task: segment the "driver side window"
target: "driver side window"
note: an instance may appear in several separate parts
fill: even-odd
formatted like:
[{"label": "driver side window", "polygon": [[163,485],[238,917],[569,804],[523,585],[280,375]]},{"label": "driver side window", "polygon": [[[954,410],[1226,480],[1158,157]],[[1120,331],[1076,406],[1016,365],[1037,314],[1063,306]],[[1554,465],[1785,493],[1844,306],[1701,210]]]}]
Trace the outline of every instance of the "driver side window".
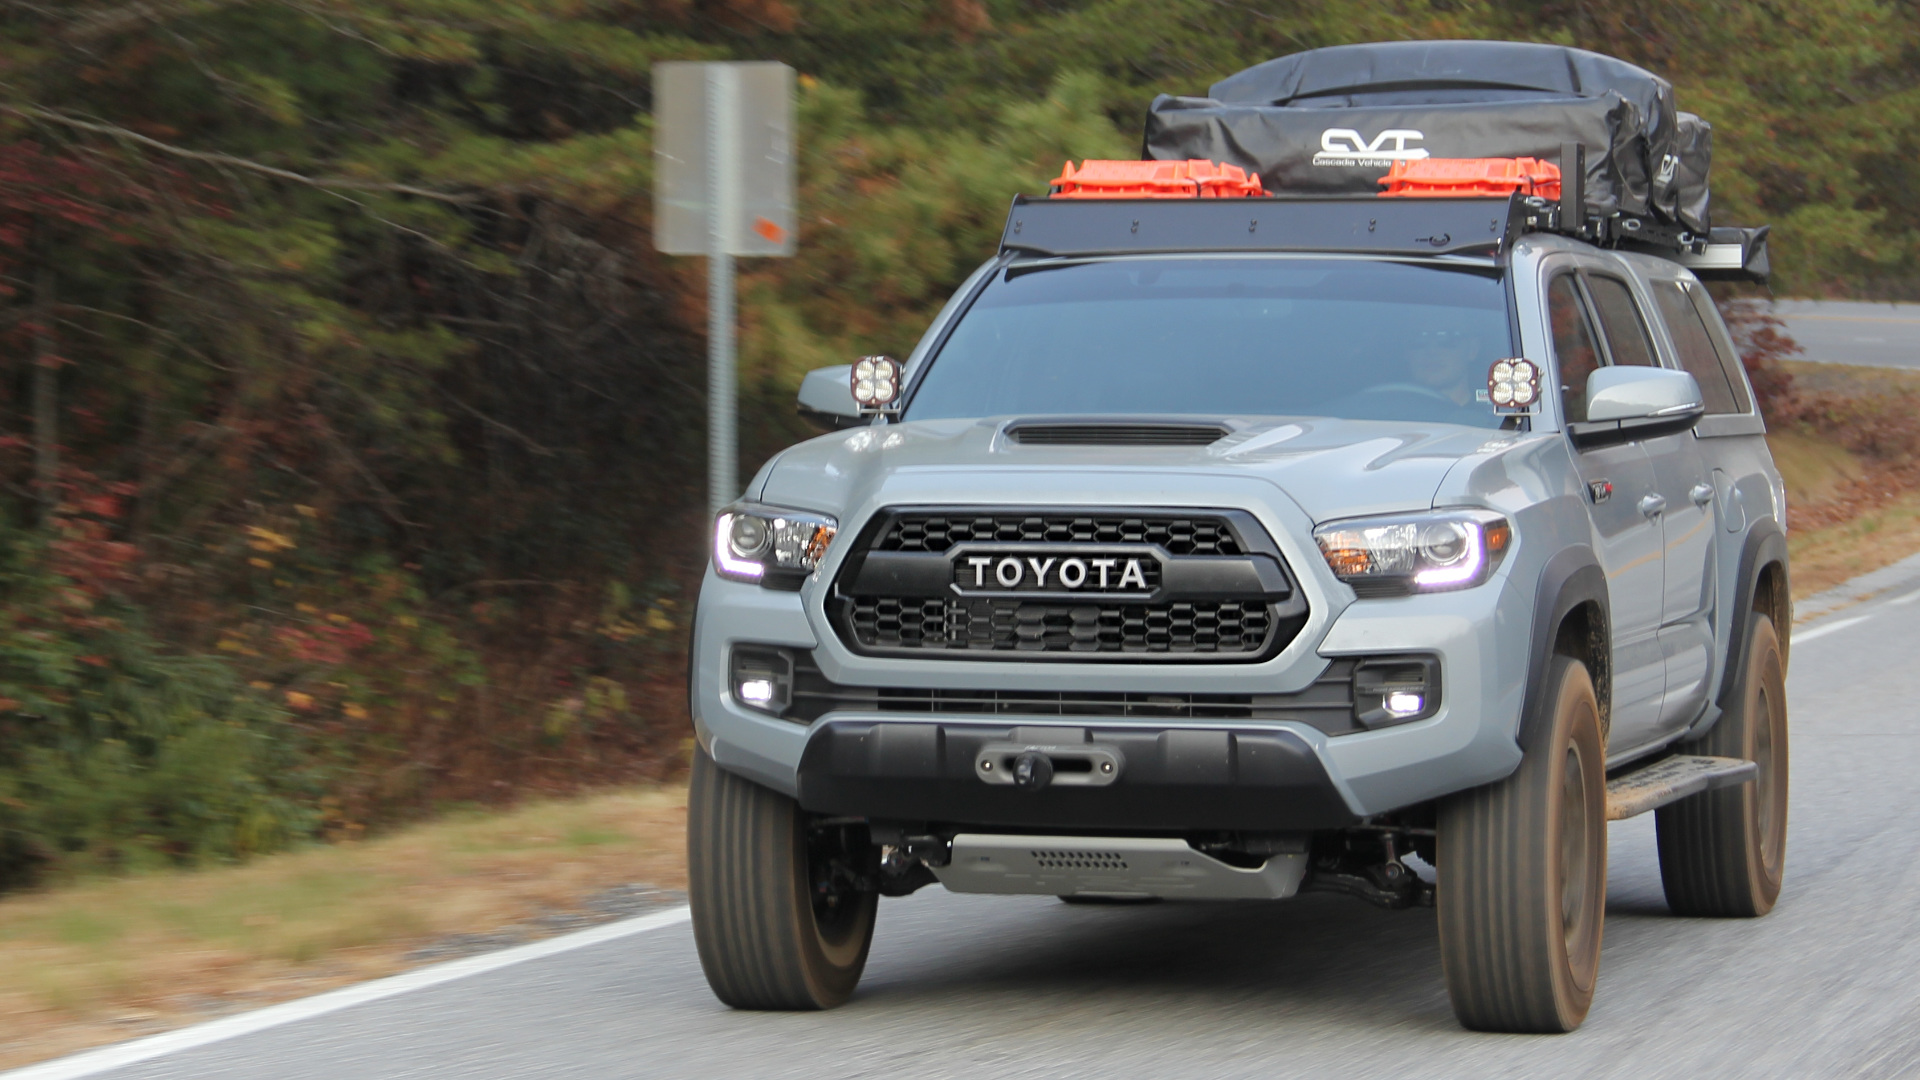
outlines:
[{"label": "driver side window", "polygon": [[1558,371],[1563,421],[1569,423],[1586,421],[1586,386],[1589,375],[1600,366],[1601,360],[1591,322],[1573,275],[1568,272],[1550,282],[1548,293],[1550,323]]}]

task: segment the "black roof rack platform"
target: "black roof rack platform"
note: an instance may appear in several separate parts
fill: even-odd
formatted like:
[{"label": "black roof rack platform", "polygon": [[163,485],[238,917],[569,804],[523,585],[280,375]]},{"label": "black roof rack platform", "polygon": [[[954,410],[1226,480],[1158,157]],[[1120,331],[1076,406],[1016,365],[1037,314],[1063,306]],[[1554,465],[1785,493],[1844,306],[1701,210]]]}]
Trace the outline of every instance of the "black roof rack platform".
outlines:
[{"label": "black roof rack platform", "polygon": [[1373,197],[1165,199],[1035,199],[1022,195],[1015,198],[1001,241],[1001,250],[1049,256],[1078,256],[1131,253],[1268,251],[1365,253],[1407,256],[1463,254],[1500,255],[1542,212],[1521,198],[1389,198]]}]

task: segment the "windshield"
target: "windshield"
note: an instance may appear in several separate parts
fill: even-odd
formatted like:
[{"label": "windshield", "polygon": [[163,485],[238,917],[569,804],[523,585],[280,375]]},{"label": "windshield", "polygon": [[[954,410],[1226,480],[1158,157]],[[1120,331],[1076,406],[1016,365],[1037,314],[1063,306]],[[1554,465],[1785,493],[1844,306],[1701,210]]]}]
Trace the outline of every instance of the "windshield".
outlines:
[{"label": "windshield", "polygon": [[1513,352],[1504,286],[1496,271],[1374,260],[1186,258],[1109,260],[1002,271],[986,286],[935,357],[907,407],[907,420],[1030,414],[1179,414],[1307,416],[1440,422],[1495,428],[1502,422],[1485,399],[1488,367]]}]

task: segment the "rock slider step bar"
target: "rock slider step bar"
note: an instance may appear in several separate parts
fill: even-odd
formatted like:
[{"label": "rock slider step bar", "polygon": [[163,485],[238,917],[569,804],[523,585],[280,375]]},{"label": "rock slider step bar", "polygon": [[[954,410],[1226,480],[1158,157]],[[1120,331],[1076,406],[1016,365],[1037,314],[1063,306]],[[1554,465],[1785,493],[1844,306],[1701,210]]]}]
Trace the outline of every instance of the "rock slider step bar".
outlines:
[{"label": "rock slider step bar", "polygon": [[1755,762],[1723,757],[1688,755],[1675,755],[1621,775],[1607,784],[1607,819],[1614,820],[1629,818],[1700,792],[1751,781],[1758,776],[1758,766]]}]

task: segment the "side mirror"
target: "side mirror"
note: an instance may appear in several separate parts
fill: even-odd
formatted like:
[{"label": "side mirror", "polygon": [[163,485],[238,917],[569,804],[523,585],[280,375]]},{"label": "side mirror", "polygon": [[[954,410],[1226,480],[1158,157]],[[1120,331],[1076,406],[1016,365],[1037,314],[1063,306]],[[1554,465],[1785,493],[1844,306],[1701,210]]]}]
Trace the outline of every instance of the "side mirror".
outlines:
[{"label": "side mirror", "polygon": [[835,427],[851,427],[868,421],[848,391],[852,365],[840,365],[810,371],[804,377],[798,393],[798,407],[801,415]]},{"label": "side mirror", "polygon": [[1703,397],[1695,379],[1690,373],[1650,367],[1616,366],[1598,369],[1589,376],[1587,386],[1587,421],[1568,425],[1575,445],[1583,448],[1613,444],[1683,432],[1692,429],[1705,413]]}]

